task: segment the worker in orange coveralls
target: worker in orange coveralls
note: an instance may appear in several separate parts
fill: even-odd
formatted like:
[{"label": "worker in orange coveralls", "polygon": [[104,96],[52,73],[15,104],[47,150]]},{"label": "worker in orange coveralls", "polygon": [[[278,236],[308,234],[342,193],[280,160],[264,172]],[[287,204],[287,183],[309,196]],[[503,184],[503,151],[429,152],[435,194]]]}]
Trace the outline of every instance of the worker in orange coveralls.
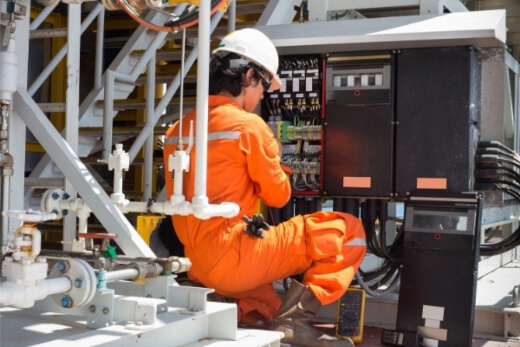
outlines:
[{"label": "worker in orange coveralls", "polygon": [[[352,341],[323,334],[308,323],[321,306],[338,300],[347,290],[364,256],[366,249],[364,230],[359,219],[346,213],[324,212],[296,216],[276,226],[268,226],[260,215],[253,215],[260,198],[268,206],[283,207],[291,196],[290,180],[280,165],[279,146],[272,132],[262,118],[252,113],[268,89],[275,90],[281,88],[281,79],[277,76],[278,56],[273,43],[260,31],[249,28],[236,31],[225,37],[212,56],[209,89],[207,195],[211,205],[231,201],[240,207],[240,213],[234,218],[214,217],[204,220],[191,216],[172,215],[174,227],[192,265],[188,273],[190,279],[214,290],[217,294],[235,299],[238,308],[239,322],[248,326],[267,327],[284,332],[282,342],[307,346],[353,346]],[[190,170],[184,173],[183,191],[187,200],[192,201],[194,190],[196,145],[190,154]],[[177,121],[166,133],[164,152],[165,167],[168,167],[168,157],[176,150],[179,132]],[[282,304],[272,282],[303,273],[302,283],[293,280]],[[196,110],[183,117],[182,137],[188,137],[190,120],[195,126]],[[173,193],[173,181],[166,179],[168,197]],[[172,173],[166,172],[166,177],[171,177]]]}]

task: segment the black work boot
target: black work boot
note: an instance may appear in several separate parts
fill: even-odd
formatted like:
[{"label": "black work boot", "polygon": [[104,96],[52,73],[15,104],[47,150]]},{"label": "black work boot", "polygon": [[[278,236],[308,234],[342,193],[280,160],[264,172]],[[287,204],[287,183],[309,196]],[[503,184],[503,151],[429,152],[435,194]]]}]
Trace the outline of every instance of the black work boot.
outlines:
[{"label": "black work boot", "polygon": [[309,324],[310,319],[317,313],[321,306],[321,304],[311,291],[309,287],[293,280],[273,324],[272,330],[283,332],[284,336],[281,341],[283,343],[296,345],[306,347],[353,347],[354,343],[348,338],[342,340],[319,331]]}]

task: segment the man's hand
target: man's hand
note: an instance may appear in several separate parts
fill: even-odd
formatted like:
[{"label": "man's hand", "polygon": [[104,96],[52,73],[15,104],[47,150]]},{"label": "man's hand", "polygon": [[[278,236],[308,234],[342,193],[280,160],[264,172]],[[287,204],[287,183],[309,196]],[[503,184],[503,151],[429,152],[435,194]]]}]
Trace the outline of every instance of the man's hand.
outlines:
[{"label": "man's hand", "polygon": [[268,231],[270,227],[264,220],[263,216],[260,214],[254,214],[251,219],[247,216],[243,215],[243,221],[247,223],[247,225],[245,229],[244,227],[244,232],[251,235],[262,239],[264,237],[263,232],[263,230]]}]

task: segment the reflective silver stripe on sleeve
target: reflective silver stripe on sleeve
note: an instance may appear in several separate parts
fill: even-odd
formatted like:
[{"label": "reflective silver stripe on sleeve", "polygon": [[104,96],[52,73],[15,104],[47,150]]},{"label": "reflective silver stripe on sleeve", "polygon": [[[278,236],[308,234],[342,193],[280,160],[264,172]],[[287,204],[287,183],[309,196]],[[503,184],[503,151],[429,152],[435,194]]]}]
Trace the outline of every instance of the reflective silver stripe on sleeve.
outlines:
[{"label": "reflective silver stripe on sleeve", "polygon": [[[208,141],[215,140],[227,139],[234,140],[238,139],[240,135],[240,132],[236,131],[226,131],[222,132],[208,133]],[[176,144],[178,140],[178,136],[174,136],[172,137],[166,137],[164,141],[165,144]],[[187,144],[190,138],[186,137],[182,137],[182,139],[183,143]],[[193,140],[194,144],[196,141],[196,137],[194,137]]]},{"label": "reflective silver stripe on sleeve", "polygon": [[356,238],[348,242],[343,245],[344,247],[347,246],[366,246],[366,239],[364,238]]}]

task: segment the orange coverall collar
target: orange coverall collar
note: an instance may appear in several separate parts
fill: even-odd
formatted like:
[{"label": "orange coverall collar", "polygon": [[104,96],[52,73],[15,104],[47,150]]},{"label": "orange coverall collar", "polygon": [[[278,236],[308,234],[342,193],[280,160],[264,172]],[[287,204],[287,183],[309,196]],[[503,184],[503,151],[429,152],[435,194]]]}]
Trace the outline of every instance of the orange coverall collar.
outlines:
[{"label": "orange coverall collar", "polygon": [[232,99],[226,96],[220,95],[209,95],[209,100],[208,105],[209,107],[213,107],[225,105],[231,105],[243,110],[243,108],[239,103]]}]

